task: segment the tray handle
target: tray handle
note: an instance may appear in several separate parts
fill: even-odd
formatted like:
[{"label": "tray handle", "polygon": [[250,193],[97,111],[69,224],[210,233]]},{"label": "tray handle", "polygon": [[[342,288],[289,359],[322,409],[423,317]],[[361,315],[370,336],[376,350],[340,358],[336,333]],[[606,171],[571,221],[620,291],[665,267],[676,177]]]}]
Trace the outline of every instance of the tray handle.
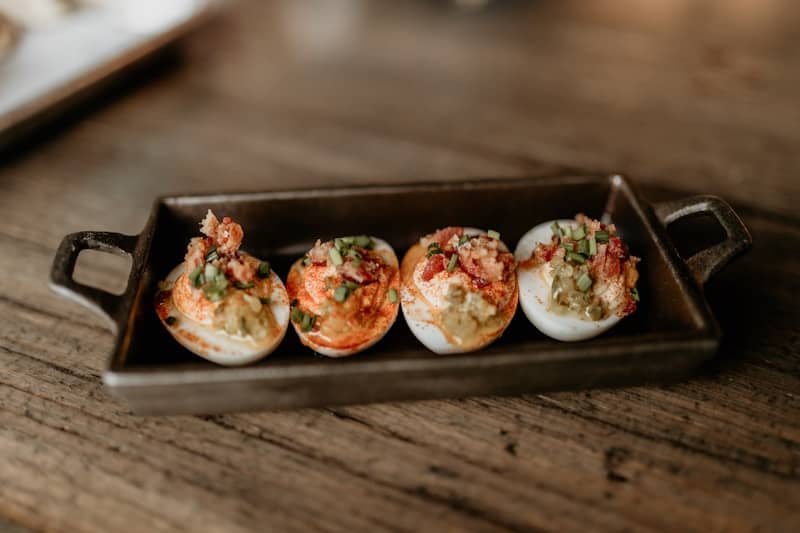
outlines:
[{"label": "tray handle", "polygon": [[62,239],[55,256],[50,275],[50,286],[53,291],[77,302],[109,319],[115,329],[118,324],[118,314],[123,295],[115,295],[104,290],[79,283],[72,278],[77,258],[82,250],[95,250],[112,254],[132,257],[138,237],[110,232],[83,231],[67,235]]},{"label": "tray handle", "polygon": [[748,250],[753,243],[749,232],[740,218],[733,210],[728,203],[718,197],[709,195],[698,195],[679,200],[662,202],[654,205],[654,211],[665,227],[678,220],[693,214],[712,214],[728,236],[724,241],[699,252],[690,257],[686,262],[694,279],[701,285],[738,255]]}]

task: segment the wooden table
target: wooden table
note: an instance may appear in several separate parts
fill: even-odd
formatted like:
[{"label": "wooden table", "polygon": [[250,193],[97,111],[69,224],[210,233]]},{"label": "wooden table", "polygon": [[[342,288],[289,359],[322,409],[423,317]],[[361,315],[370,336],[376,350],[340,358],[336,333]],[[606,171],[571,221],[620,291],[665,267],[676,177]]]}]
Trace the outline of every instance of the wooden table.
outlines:
[{"label": "wooden table", "polygon": [[[497,2],[481,12],[460,11],[443,2],[252,2],[240,1],[231,11],[186,42],[179,59],[140,74],[134,86],[94,104],[2,159],[0,178],[0,528],[75,531],[243,530],[297,531],[600,530],[788,531],[800,528],[800,222],[800,92],[800,11],[796,2]],[[756,247],[710,282],[706,292],[726,336],[718,357],[694,379],[680,384],[619,389],[203,417],[136,417],[105,394],[99,378],[113,339],[100,318],[50,292],[45,282],[56,245],[67,232],[93,228],[134,234],[142,228],[154,195],[171,192],[292,188],[322,185],[564,173],[622,171],[638,180],[652,198],[694,192],[718,194],[733,202],[751,229]],[[103,256],[82,262],[82,279],[119,288],[126,267]]]}]

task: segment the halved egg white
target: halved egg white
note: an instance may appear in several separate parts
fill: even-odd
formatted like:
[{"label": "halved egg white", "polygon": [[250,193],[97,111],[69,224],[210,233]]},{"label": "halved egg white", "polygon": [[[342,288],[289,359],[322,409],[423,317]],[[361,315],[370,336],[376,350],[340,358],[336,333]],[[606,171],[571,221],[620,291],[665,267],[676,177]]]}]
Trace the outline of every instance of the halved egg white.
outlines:
[{"label": "halved egg white", "polygon": [[[466,273],[460,272],[458,276],[450,276],[447,281],[437,284],[434,290],[420,290],[415,281],[415,272],[419,264],[426,256],[426,249],[418,241],[407,252],[401,265],[401,305],[404,317],[412,333],[422,344],[435,353],[442,355],[471,352],[485,347],[500,337],[510,323],[516,309],[518,293],[516,289],[502,322],[498,328],[483,333],[475,338],[463,339],[453,335],[443,329],[437,317],[438,312],[447,306],[445,299],[448,286],[452,283],[459,283],[467,288],[471,287],[472,281]],[[473,236],[487,234],[478,228],[464,227],[464,235]]]},{"label": "halved egg white", "polygon": [[[185,264],[181,263],[170,272],[160,288],[165,291],[169,291],[169,295],[163,302],[163,311],[158,314],[165,327],[178,342],[197,355],[218,364],[229,366],[245,365],[257,361],[273,352],[283,339],[288,327],[290,311],[288,294],[281,280],[274,271],[270,272],[271,289],[269,306],[275,320],[274,334],[258,340],[251,337],[233,335],[212,326],[213,311],[197,313],[203,320],[198,320],[184,313],[175,303],[172,296],[176,285],[185,271]],[[166,316],[172,316],[177,320],[171,325],[166,323]],[[213,305],[205,301],[206,306]]]},{"label": "halved egg white", "polygon": [[[597,321],[584,320],[572,315],[555,313],[549,309],[553,278],[550,265],[544,264],[538,267],[527,268],[520,266],[517,273],[520,293],[519,302],[527,318],[541,332],[555,339],[563,341],[576,341],[585,340],[601,334],[617,324],[621,318],[614,313],[605,319]],[[529,259],[539,243],[550,243],[553,234],[552,225],[557,222],[561,227],[577,228],[578,224],[575,220],[562,219],[548,221],[536,226],[523,235],[518,244],[514,254],[519,263]]]},{"label": "halved egg white", "polygon": [[[337,339],[328,337],[314,331],[303,332],[300,324],[293,323],[294,328],[302,343],[321,355],[334,358],[349,356],[368,349],[382,339],[396,321],[399,304],[390,302],[386,299],[382,306],[382,310],[389,309],[389,319],[376,327],[370,336],[361,342],[343,347],[338,347]],[[380,255],[384,262],[394,270],[394,274],[390,277],[389,288],[393,288],[399,293],[400,288],[399,277],[399,263],[394,250],[386,241],[375,237],[371,237],[374,244],[372,251]],[[302,259],[298,259],[291,267],[289,276],[302,276]]]}]

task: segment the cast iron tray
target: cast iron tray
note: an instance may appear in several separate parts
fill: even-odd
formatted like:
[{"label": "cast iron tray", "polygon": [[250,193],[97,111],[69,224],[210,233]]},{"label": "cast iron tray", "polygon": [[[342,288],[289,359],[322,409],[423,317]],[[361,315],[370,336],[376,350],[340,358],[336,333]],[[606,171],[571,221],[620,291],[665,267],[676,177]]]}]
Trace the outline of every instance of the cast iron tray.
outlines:
[{"label": "cast iron tray", "polygon": [[[717,350],[721,334],[703,295],[703,284],[711,275],[752,244],[746,227],[726,203],[716,197],[700,196],[651,206],[638,198],[629,181],[620,176],[576,176],[566,177],[360,187],[195,196],[171,196],[158,199],[143,231],[138,237],[104,232],[78,232],[65,237],[57,252],[51,274],[52,289],[107,316],[119,336],[102,379],[111,392],[140,414],[207,413],[477,395],[505,394],[671,380],[687,375]],[[597,218],[607,212],[634,253],[641,257],[640,309],[601,337],[578,343],[561,343],[541,335],[519,311],[504,335],[489,348],[469,354],[440,356],[429,352],[412,336],[401,315],[388,335],[371,349],[350,358],[328,359],[301,345],[291,328],[275,353],[253,366],[234,368],[220,367],[195,356],[175,342],[156,317],[152,303],[158,283],[183,257],[188,239],[198,233],[198,223],[208,208],[239,221],[245,229],[244,250],[269,260],[283,280],[291,263],[311,246],[315,239],[350,234],[370,233],[391,242],[399,256],[423,234],[451,224],[496,229],[512,249],[523,232],[542,222],[583,212]],[[126,291],[120,297],[73,281],[72,274],[78,254],[86,248],[131,256],[132,266]],[[666,232],[666,224],[698,212],[713,215],[728,235],[725,240],[683,261]]]}]

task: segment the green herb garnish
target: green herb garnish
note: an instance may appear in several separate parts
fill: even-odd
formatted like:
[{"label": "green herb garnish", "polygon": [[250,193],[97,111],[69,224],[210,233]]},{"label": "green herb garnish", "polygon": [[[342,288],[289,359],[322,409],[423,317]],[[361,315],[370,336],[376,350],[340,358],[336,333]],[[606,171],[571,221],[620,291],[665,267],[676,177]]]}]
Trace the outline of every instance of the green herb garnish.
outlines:
[{"label": "green herb garnish", "polygon": [[366,249],[371,250],[374,246],[374,242],[372,238],[366,235],[360,235],[353,237],[353,243],[357,246]]},{"label": "green herb garnish", "polygon": [[488,230],[487,233],[488,237],[493,238],[491,239],[499,240],[500,238],[500,233],[494,230]]},{"label": "green herb garnish", "polygon": [[204,280],[201,280],[201,276],[203,271],[203,267],[197,266],[189,275],[189,279],[192,284],[195,288],[199,288],[203,284]]},{"label": "green herb garnish", "polygon": [[589,255],[589,243],[586,239],[582,239],[578,241],[577,242],[577,249],[578,253],[580,253],[584,255]]},{"label": "green herb garnish", "polygon": [[583,238],[586,234],[586,229],[585,225],[580,227],[572,229],[572,238],[577,241],[578,240],[583,239]]},{"label": "green herb garnish", "polygon": [[588,274],[584,272],[580,276],[577,281],[577,286],[582,292],[586,292],[592,285],[592,279]]},{"label": "green herb garnish", "polygon": [[597,254],[597,244],[596,239],[593,235],[591,238],[590,236],[588,240],[589,246],[589,256],[593,256]]},{"label": "green herb garnish", "polygon": [[267,261],[262,261],[259,265],[257,271],[257,276],[262,279],[268,277],[270,273],[271,267],[270,263]]},{"label": "green herb garnish", "polygon": [[341,255],[339,250],[334,247],[330,249],[329,254],[330,257],[334,265],[339,266],[343,264],[343,259]]},{"label": "green herb garnish", "polygon": [[311,264],[311,260],[309,256],[306,254],[303,259],[302,262],[304,266],[308,266]]},{"label": "green herb garnish", "polygon": [[447,271],[449,272],[453,272],[455,268],[458,263],[458,256],[457,254],[453,254],[450,258],[450,259],[447,266]]},{"label": "green herb garnish", "polygon": [[316,318],[313,314],[304,314],[301,323],[301,327],[302,331],[307,332],[313,328]]},{"label": "green herb garnish", "polygon": [[640,298],[638,290],[636,287],[632,287],[634,288],[631,288],[630,293],[632,298],[635,302],[639,302]]},{"label": "green herb garnish", "polygon": [[362,286],[358,283],[350,280],[345,279],[344,281],[343,279],[343,286],[345,286],[348,290],[352,291]]},{"label": "green herb garnish", "polygon": [[334,300],[341,303],[345,301],[348,297],[350,290],[344,286],[340,286],[335,289],[333,294]]},{"label": "green herb garnish", "polygon": [[564,231],[563,230],[557,222],[553,222],[551,226],[551,228],[553,235],[560,238],[564,235]]},{"label": "green herb garnish", "polygon": [[609,239],[609,232],[607,231],[602,230],[600,231],[596,231],[594,235],[597,242],[602,243],[607,242]]},{"label": "green herb garnish", "polygon": [[443,253],[438,242],[433,242],[428,245],[426,256],[428,258],[429,258],[433,255],[437,254],[441,254]]},{"label": "green herb garnish", "polygon": [[584,256],[578,253],[576,253],[572,251],[568,251],[567,254],[568,259],[580,264],[583,264],[586,260]]},{"label": "green herb garnish", "polygon": [[398,295],[396,289],[394,288],[390,288],[388,292],[388,300],[392,303],[397,303],[398,299]]},{"label": "green herb garnish", "polygon": [[460,246],[464,244],[469,241],[470,237],[467,235],[465,234],[461,236],[458,242],[458,246]]},{"label": "green herb garnish", "polygon": [[219,271],[217,267],[211,264],[206,264],[204,270],[204,276],[206,280],[211,280],[215,279]]},{"label": "green herb garnish", "polygon": [[235,282],[234,283],[234,287],[241,290],[246,289],[252,288],[256,285],[252,282],[248,282],[246,283],[238,281],[237,281]]},{"label": "green herb garnish", "polygon": [[298,323],[302,321],[305,314],[300,308],[295,305],[292,308],[290,316],[292,322]]},{"label": "green herb garnish", "polygon": [[219,259],[219,255],[218,254],[216,246],[212,246],[205,258],[206,262],[210,262]]}]

